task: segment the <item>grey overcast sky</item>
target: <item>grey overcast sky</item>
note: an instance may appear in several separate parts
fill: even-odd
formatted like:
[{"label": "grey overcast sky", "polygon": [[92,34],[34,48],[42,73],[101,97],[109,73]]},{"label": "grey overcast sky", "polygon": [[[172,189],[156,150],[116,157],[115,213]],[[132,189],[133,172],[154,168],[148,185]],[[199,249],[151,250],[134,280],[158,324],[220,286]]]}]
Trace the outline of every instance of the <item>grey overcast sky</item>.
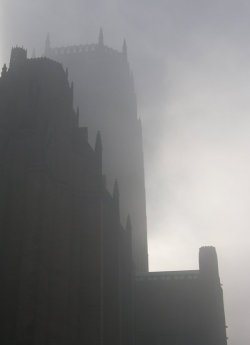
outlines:
[{"label": "grey overcast sky", "polygon": [[121,49],[123,37],[127,39],[129,59],[134,72],[138,99],[138,114],[143,119],[150,263],[151,270],[172,270],[193,269],[198,267],[198,248],[203,245],[215,245],[218,253],[221,279],[223,283],[229,345],[246,345],[250,343],[250,336],[248,331],[250,316],[250,262],[249,257],[250,233],[250,96],[250,0],[125,0],[84,0],[0,0],[0,63],[8,62],[11,45],[19,44],[27,48],[30,55],[34,47],[38,55],[42,54],[46,33],[51,32],[52,45],[89,43],[97,41],[99,26],[103,26],[105,43],[117,49]]}]

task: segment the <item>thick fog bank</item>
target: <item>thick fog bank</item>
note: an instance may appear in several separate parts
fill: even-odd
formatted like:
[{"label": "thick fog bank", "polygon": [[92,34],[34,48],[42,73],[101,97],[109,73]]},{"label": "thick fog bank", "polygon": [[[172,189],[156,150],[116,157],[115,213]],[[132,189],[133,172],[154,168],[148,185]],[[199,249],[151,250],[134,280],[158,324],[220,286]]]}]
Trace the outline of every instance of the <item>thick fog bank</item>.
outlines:
[{"label": "thick fog bank", "polygon": [[56,46],[96,42],[100,25],[104,30],[105,44],[121,50],[123,38],[127,39],[129,61],[134,72],[138,99],[138,114],[143,121],[150,265],[152,270],[190,269],[198,267],[198,248],[203,245],[216,245],[219,260],[220,274],[224,289],[226,317],[228,326],[229,344],[248,344],[250,339],[247,330],[250,305],[249,290],[250,284],[249,271],[250,218],[249,214],[250,196],[250,170],[249,155],[250,109],[249,92],[250,88],[249,35],[250,2],[244,1],[214,1],[147,1],[66,1],[2,0],[0,4],[0,24],[1,32],[0,63],[8,62],[11,46],[18,44],[27,47],[30,56],[34,48],[38,56],[43,54],[46,33],[51,32],[52,44]]}]

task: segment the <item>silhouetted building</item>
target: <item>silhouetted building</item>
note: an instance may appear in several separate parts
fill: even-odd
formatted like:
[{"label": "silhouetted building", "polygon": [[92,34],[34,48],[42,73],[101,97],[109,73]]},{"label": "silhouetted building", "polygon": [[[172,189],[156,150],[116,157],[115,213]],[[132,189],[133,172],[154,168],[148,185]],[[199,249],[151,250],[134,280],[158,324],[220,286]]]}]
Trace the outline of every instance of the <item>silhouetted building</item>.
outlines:
[{"label": "silhouetted building", "polygon": [[217,265],[210,260],[217,262],[215,248],[202,248],[200,252],[200,270],[194,271],[164,272],[153,272],[147,273],[147,250],[146,227],[145,194],[141,125],[137,118],[137,107],[133,81],[127,58],[127,46],[125,40],[121,52],[116,51],[104,44],[103,33],[100,29],[98,44],[72,46],[56,48],[51,47],[49,35],[45,45],[45,55],[50,57],[62,63],[69,71],[70,76],[74,82],[76,103],[82,110],[82,122],[87,124],[92,132],[100,129],[105,143],[104,164],[104,170],[107,175],[108,184],[117,176],[121,189],[121,209],[124,214],[131,213],[133,228],[133,255],[136,266],[136,297],[135,332],[137,345],[155,344],[160,345],[166,344],[191,345],[197,344],[222,345],[226,344],[226,338],[223,299],[218,273]]},{"label": "silhouetted building", "polygon": [[103,170],[106,176],[107,185],[109,189],[117,178],[121,195],[120,202],[122,223],[129,213],[133,227],[132,239],[133,255],[137,272],[148,272],[147,233],[144,171],[141,122],[137,117],[137,105],[132,74],[129,67],[126,42],[124,41],[121,53],[104,45],[103,33],[100,29],[98,44],[73,46],[58,48],[51,48],[49,35],[46,40],[45,51],[46,56],[62,63],[69,72],[69,77],[74,81],[74,95],[75,103],[80,109],[80,123],[88,127],[90,138],[92,140],[93,135],[97,130],[101,131],[104,148],[103,159]]},{"label": "silhouetted building", "polygon": [[118,186],[115,182],[113,195],[109,194],[104,185],[102,173],[102,146],[100,134],[96,135],[95,150],[88,144],[87,129],[78,125],[79,114],[73,110],[73,87],[69,85],[65,72],[60,64],[46,58],[28,59],[25,49],[16,47],[12,49],[9,70],[4,66],[0,80],[0,274],[1,278],[0,291],[0,343],[5,345],[86,344],[131,344],[132,311],[131,307],[132,289],[132,264],[130,219],[125,230],[120,226]]},{"label": "silhouetted building", "polygon": [[[27,59],[27,52],[21,48],[13,48],[9,68],[3,67],[0,82],[0,274],[1,278],[0,293],[0,343],[6,345],[76,345],[80,344],[109,345],[227,345],[222,289],[219,277],[216,250],[212,247],[200,248],[199,270],[171,272],[147,272],[147,246],[143,163],[141,129],[136,114],[136,101],[126,56],[126,44],[121,54],[104,46],[101,31],[98,45],[63,48],[61,55],[60,50],[51,49],[47,40],[47,52],[59,54],[59,58],[69,58],[72,77],[80,70],[75,89],[81,102],[83,116],[81,123],[88,120],[93,132],[101,128],[106,138],[106,142],[113,155],[106,154],[106,168],[111,179],[117,172],[127,202],[131,200],[132,204],[123,204],[123,212],[133,206],[135,224],[142,222],[139,232],[128,216],[125,230],[120,224],[120,211],[118,183],[114,183],[112,196],[107,190],[102,170],[102,141],[99,131],[96,137],[94,150],[89,144],[87,127],[79,127],[80,112],[73,109],[73,85],[68,82],[68,72],[63,70],[62,65],[47,58]],[[137,272],[133,272],[131,239],[133,234],[133,252],[137,265]],[[110,116],[108,111],[110,101]]]},{"label": "silhouetted building", "polygon": [[219,277],[216,251],[214,247],[202,247],[200,250],[199,260],[200,270],[160,272],[152,272],[145,274],[137,274],[136,281],[136,345],[166,345],[170,344],[181,345],[226,345],[227,341],[222,290]]}]

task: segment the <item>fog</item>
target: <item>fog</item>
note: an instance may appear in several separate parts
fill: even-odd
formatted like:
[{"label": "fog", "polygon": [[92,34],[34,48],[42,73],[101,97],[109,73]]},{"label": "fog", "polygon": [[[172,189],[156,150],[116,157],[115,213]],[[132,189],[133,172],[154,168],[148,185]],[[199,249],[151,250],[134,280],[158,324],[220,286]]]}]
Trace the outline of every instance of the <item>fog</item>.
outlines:
[{"label": "fog", "polygon": [[103,26],[105,45],[121,50],[123,38],[127,40],[129,61],[135,76],[138,104],[138,113],[143,122],[150,266],[150,270],[173,270],[194,269],[198,268],[198,248],[203,245],[214,245],[217,249],[221,280],[223,284],[225,309],[228,328],[229,344],[248,344],[250,339],[247,329],[250,316],[250,298],[248,292],[250,288],[249,268],[250,222],[249,208],[250,202],[250,135],[250,58],[249,40],[250,30],[250,2],[242,0],[224,0],[121,1],[39,0],[1,0],[0,15],[0,63],[8,62],[11,46],[18,44],[27,48],[30,56],[34,48],[38,56],[43,54],[46,34],[50,32],[53,46],[97,42],[99,26]]}]

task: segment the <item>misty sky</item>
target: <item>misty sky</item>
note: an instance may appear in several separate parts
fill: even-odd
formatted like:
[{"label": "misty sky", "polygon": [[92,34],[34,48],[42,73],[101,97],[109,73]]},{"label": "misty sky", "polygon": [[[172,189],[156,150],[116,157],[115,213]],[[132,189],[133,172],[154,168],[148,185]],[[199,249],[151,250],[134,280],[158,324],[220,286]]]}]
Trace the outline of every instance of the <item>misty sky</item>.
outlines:
[{"label": "misty sky", "polygon": [[249,250],[250,244],[250,98],[250,0],[244,0],[161,0],[127,1],[113,0],[102,1],[92,0],[0,0],[0,63],[8,62],[11,45],[19,44],[27,48],[30,56],[34,47],[38,55],[42,55],[46,33],[51,32],[52,45],[57,46],[71,44],[92,43],[97,41],[99,26],[103,27],[105,44],[121,50],[123,37],[127,38],[129,61],[134,72],[138,99],[138,112],[143,121],[146,177],[150,264],[151,270],[177,270],[198,268],[198,248],[203,245],[216,245],[219,260],[220,274],[223,286],[229,341],[229,345],[242,345],[250,343],[250,336],[247,329],[250,318],[250,276]]}]

